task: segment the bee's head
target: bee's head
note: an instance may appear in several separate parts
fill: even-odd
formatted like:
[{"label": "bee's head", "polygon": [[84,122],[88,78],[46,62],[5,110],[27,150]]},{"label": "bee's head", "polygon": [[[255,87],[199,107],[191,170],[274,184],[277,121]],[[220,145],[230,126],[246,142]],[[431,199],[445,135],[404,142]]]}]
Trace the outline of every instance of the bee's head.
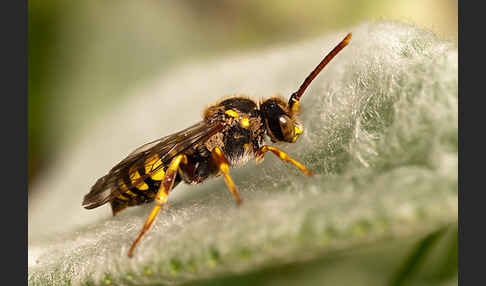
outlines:
[{"label": "bee's head", "polygon": [[297,116],[302,95],[306,89],[314,79],[331,60],[335,56],[349,43],[352,35],[350,33],[330,52],[325,57],[306,78],[298,90],[291,95],[287,104],[282,97],[272,97],[269,99],[263,101],[260,105],[260,109],[263,115],[265,122],[267,133],[273,142],[287,142],[294,143],[303,131],[303,126],[298,120]]},{"label": "bee's head", "polygon": [[263,115],[268,136],[271,138],[272,142],[285,142],[294,143],[304,130],[302,125],[297,117],[297,112],[293,112],[282,98],[278,97],[273,97],[261,102],[260,109]]}]

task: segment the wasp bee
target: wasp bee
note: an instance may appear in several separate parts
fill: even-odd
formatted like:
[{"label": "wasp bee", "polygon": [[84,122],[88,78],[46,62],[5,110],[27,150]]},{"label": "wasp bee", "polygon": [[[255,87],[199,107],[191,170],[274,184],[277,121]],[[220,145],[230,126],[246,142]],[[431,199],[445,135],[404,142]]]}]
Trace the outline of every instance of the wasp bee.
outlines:
[{"label": "wasp bee", "polygon": [[188,184],[198,184],[209,178],[222,175],[237,204],[241,204],[242,200],[229,174],[229,166],[241,166],[248,162],[253,156],[257,162],[263,161],[265,154],[269,151],[285,162],[291,163],[307,175],[312,177],[313,173],[276,146],[264,145],[265,135],[274,143],[294,143],[303,132],[303,126],[298,117],[301,98],[306,88],[319,73],[351,40],[350,32],[319,64],[307,77],[298,90],[291,95],[288,101],[277,95],[259,102],[243,96],[225,97],[204,111],[202,121],[181,131],[146,144],[136,149],[110,170],[108,174],[98,179],[84,199],[82,205],[87,209],[93,209],[110,201],[113,216],[128,207],[155,201],[155,205],[146,220],[141,231],[129,249],[128,256],[132,257],[135,247],[150,227],[159,212],[167,203],[170,192],[182,181]]}]

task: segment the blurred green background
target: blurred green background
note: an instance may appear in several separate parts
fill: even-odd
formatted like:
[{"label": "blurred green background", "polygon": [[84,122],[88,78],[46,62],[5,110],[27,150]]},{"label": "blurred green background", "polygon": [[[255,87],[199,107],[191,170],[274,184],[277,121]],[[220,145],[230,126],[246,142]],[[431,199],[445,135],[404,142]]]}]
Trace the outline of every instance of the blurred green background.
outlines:
[{"label": "blurred green background", "polygon": [[[28,170],[29,186],[44,174],[62,152],[68,150],[91,126],[102,123],[100,118],[121,102],[127,89],[170,70],[177,65],[193,61],[203,61],[241,52],[277,46],[314,37],[333,30],[341,30],[364,21],[396,19],[430,29],[444,38],[456,41],[458,29],[457,0],[360,0],[260,1],[256,0],[238,1],[225,0],[202,1],[193,0],[179,1],[89,1],[33,0],[28,3]],[[98,142],[92,142],[94,148]]]}]

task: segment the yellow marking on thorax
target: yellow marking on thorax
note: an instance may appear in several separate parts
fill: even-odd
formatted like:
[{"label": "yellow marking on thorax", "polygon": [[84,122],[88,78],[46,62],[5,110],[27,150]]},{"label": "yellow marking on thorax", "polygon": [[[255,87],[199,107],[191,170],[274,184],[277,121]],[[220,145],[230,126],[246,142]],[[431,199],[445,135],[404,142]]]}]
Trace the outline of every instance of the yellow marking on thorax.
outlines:
[{"label": "yellow marking on thorax", "polygon": [[233,110],[229,109],[231,110],[227,110],[225,113],[230,116],[236,118],[240,117],[239,116],[239,114]]},{"label": "yellow marking on thorax", "polygon": [[243,128],[248,128],[250,124],[249,121],[249,119],[245,117],[245,118],[242,119],[240,123]]},{"label": "yellow marking on thorax", "polygon": [[[161,165],[162,165],[162,162],[157,154],[155,154],[155,155],[147,159],[145,163],[145,170],[146,174],[150,173],[152,171]],[[159,181],[163,180],[165,173],[163,167],[158,170],[149,176],[154,180]]]}]

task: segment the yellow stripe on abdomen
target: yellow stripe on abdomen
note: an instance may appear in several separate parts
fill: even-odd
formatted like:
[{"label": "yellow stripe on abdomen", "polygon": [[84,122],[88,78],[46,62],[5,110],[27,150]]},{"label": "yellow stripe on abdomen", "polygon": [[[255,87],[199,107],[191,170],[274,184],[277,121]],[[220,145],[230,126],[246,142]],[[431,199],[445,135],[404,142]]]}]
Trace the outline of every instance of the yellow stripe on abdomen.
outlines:
[{"label": "yellow stripe on abdomen", "polygon": [[[118,182],[119,185],[121,190],[122,190],[124,194],[125,193],[131,196],[132,197],[137,197],[137,195],[130,191],[125,184],[121,178]],[[123,198],[121,199],[126,199],[126,198],[120,195],[119,197]]]},{"label": "yellow stripe on abdomen", "polygon": [[[158,167],[162,165],[162,162],[157,154],[156,154],[146,160],[145,165],[145,173],[147,174],[151,172],[157,168]],[[156,181],[162,181],[165,175],[164,169],[162,166],[161,168],[150,175],[150,178]]]},{"label": "yellow stripe on abdomen", "polygon": [[126,201],[130,200],[129,199],[123,196],[124,195],[120,195],[116,198]]},{"label": "yellow stripe on abdomen", "polygon": [[[134,184],[140,177],[141,179],[140,172],[139,174],[138,170],[132,170],[131,168],[130,173],[130,175],[129,175],[131,183]],[[143,182],[137,185],[136,184],[136,188],[143,191],[149,189],[149,186],[145,183]]]}]

